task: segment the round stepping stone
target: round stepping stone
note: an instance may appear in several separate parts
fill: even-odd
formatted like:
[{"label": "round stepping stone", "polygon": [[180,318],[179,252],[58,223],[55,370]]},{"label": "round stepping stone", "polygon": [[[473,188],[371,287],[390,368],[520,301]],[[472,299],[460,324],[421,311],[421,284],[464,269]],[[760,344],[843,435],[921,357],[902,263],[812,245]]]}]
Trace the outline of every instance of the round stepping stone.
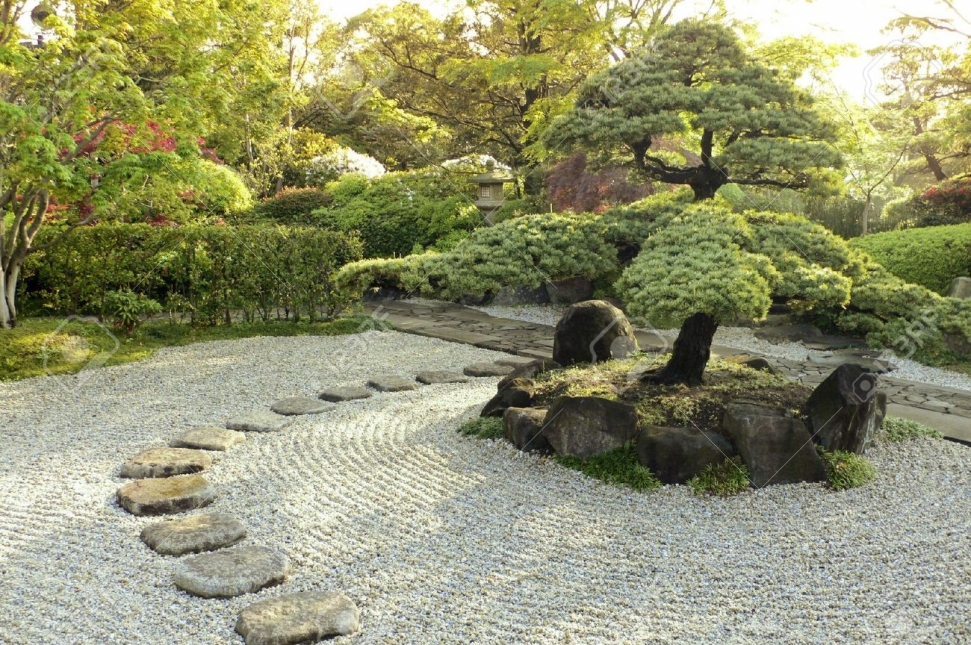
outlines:
[{"label": "round stepping stone", "polygon": [[213,513],[198,514],[182,518],[162,521],[148,525],[142,531],[139,538],[159,554],[179,556],[184,554],[211,551],[233,545],[245,538],[247,533],[243,524],[234,517],[226,513]]},{"label": "round stepping stone", "polygon": [[349,387],[340,387],[330,388],[321,392],[317,397],[323,400],[336,403],[368,398],[372,396],[372,392],[364,387],[347,386]]},{"label": "round stepping stone", "polygon": [[377,377],[368,381],[368,386],[380,392],[397,392],[417,389],[417,385],[414,381],[402,377],[392,376],[386,377]]},{"label": "round stepping stone", "polygon": [[480,363],[468,366],[463,369],[464,374],[471,377],[487,377],[506,376],[517,368],[510,365],[505,365],[497,363]]},{"label": "round stepping stone", "polygon": [[290,559],[284,554],[264,546],[248,546],[203,554],[184,559],[176,565],[173,579],[176,586],[185,591],[203,598],[232,597],[255,592],[265,587],[283,582],[290,571]]},{"label": "round stepping stone", "polygon": [[332,592],[304,592],[283,595],[259,601],[247,607],[240,613],[235,629],[245,640],[246,645],[296,645],[302,643],[314,643],[331,636],[351,634],[359,630],[359,612],[355,604],[343,594]]},{"label": "round stepping stone", "polygon": [[196,473],[209,469],[213,463],[210,456],[204,452],[197,450],[182,448],[154,448],[142,452],[132,458],[122,467],[121,476],[125,478],[139,479],[150,478],[159,478]]},{"label": "round stepping stone", "polygon": [[248,432],[275,432],[281,430],[292,423],[293,420],[272,412],[262,411],[240,415],[227,421],[226,425],[227,429]]},{"label": "round stepping stone", "polygon": [[120,505],[132,514],[140,516],[176,513],[200,508],[209,504],[215,499],[215,491],[202,475],[185,475],[166,478],[136,480],[119,488],[117,495]]},{"label": "round stepping stone", "polygon": [[335,408],[335,406],[315,398],[303,397],[290,397],[274,402],[270,409],[277,414],[290,416],[316,414],[324,412]]},{"label": "round stepping stone", "polygon": [[420,373],[416,376],[416,380],[421,383],[428,385],[434,384],[457,383],[468,383],[468,378],[461,374],[445,371],[426,371]]},{"label": "round stepping stone", "polygon": [[171,446],[204,450],[223,451],[227,450],[231,447],[246,440],[245,434],[232,430],[210,426],[204,426],[191,429],[171,441]]}]

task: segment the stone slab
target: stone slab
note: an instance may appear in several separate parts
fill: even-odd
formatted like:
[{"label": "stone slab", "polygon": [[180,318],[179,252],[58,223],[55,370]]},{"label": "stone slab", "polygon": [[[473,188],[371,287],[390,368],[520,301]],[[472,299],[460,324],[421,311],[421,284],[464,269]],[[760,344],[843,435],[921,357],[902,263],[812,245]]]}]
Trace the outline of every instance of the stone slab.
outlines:
[{"label": "stone slab", "polygon": [[271,410],[277,414],[287,416],[294,416],[318,414],[334,409],[335,405],[323,401],[318,398],[304,397],[291,397],[275,401],[271,406]]},{"label": "stone slab", "polygon": [[416,380],[420,383],[427,385],[437,384],[468,383],[468,377],[458,373],[446,371],[424,371],[416,374]]},{"label": "stone slab", "polygon": [[321,392],[318,396],[321,400],[335,403],[370,398],[372,395],[372,391],[364,387],[349,386],[339,387],[330,388]]},{"label": "stone slab", "polygon": [[463,370],[464,374],[471,377],[497,377],[505,376],[512,372],[517,366],[495,363],[479,363],[467,366]]},{"label": "stone slab", "polygon": [[971,445],[971,422],[966,418],[938,411],[927,410],[898,404],[890,403],[887,407],[887,415],[904,418],[924,424],[939,430],[946,438],[966,444]]},{"label": "stone slab", "polygon": [[202,475],[193,474],[157,479],[144,479],[131,482],[121,487],[117,494],[119,504],[129,512],[139,516],[177,513],[203,507],[214,501],[216,495],[214,489]]},{"label": "stone slab", "polygon": [[160,554],[178,556],[215,550],[233,545],[244,539],[247,534],[245,526],[231,514],[214,512],[197,514],[182,518],[166,520],[148,525],[142,530],[140,537],[149,547]]},{"label": "stone slab", "polygon": [[173,447],[191,448],[201,450],[224,451],[237,444],[244,442],[246,438],[244,433],[233,430],[211,426],[202,426],[190,429],[172,440],[169,444]]},{"label": "stone slab", "polygon": [[228,429],[246,432],[275,432],[283,429],[294,421],[290,418],[267,411],[259,411],[240,415],[225,422]]},{"label": "stone slab", "polygon": [[373,378],[368,381],[368,386],[380,392],[396,392],[414,390],[418,388],[417,383],[413,380],[397,376],[382,376]]},{"label": "stone slab", "polygon": [[290,560],[285,554],[264,546],[243,546],[195,556],[180,561],[173,571],[173,581],[177,587],[191,594],[205,598],[227,598],[255,592],[265,587],[282,583],[290,573]]},{"label": "stone slab", "polygon": [[302,592],[282,595],[257,602],[247,607],[240,613],[235,629],[245,640],[246,645],[296,645],[302,643],[314,643],[331,636],[348,635],[358,631],[360,627],[359,611],[355,604],[343,594],[332,592]]},{"label": "stone slab", "polygon": [[520,356],[510,355],[511,356],[501,357],[495,361],[496,364],[509,366],[515,368],[532,363],[534,359]]},{"label": "stone slab", "polygon": [[208,454],[199,450],[184,448],[170,448],[154,448],[144,451],[133,457],[121,467],[121,477],[136,479],[169,477],[197,473],[211,468],[212,460]]}]

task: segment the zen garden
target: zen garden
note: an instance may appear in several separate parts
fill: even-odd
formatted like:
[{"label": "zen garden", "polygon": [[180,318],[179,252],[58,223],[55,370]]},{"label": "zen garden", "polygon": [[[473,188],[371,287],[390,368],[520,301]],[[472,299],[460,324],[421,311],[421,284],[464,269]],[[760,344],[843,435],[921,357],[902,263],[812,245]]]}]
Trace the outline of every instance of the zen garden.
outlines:
[{"label": "zen garden", "polygon": [[0,0],[0,644],[288,645],[321,642],[391,644],[843,644],[971,644],[971,7],[962,0],[371,0],[354,4],[329,0]]}]

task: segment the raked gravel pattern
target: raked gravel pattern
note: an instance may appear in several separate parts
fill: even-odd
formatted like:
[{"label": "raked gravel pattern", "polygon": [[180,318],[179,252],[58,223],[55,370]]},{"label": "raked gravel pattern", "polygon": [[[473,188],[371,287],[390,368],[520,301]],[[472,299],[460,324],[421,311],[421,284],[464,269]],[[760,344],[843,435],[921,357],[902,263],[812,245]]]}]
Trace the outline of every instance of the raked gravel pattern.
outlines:
[{"label": "raked gravel pattern", "polygon": [[362,632],[334,643],[428,644],[509,643],[639,644],[816,643],[948,644],[971,643],[971,450],[954,442],[924,441],[871,451],[880,479],[864,488],[837,494],[814,485],[777,486],[729,500],[695,498],[682,486],[644,495],[600,484],[549,460],[523,455],[504,443],[467,439],[454,431],[494,393],[494,377],[347,402],[324,414],[298,418],[282,432],[257,435],[221,454],[207,476],[220,493],[210,510],[231,513],[250,529],[245,544],[277,548],[291,557],[294,573],[284,585],[235,599],[199,600],[175,589],[170,577],[174,559],[151,552],[137,536],[154,518],[134,518],[115,504],[124,459],[192,427],[266,408],[273,400],[362,382],[372,375],[461,368],[500,356],[474,347],[388,331],[361,337],[255,339],[207,343],[169,349],[144,362],[91,372],[81,384],[73,376],[0,383],[0,643],[240,644],[233,630],[239,610],[256,600],[299,591],[334,590],[347,594],[360,608]]},{"label": "raked gravel pattern", "polygon": [[[752,329],[745,327],[719,327],[714,338],[715,344],[789,361],[805,361],[826,356],[827,352],[810,350],[798,343],[772,343],[755,337]],[[891,377],[942,387],[971,391],[971,376],[949,370],[927,366],[911,360],[902,358],[893,358],[888,361],[899,368],[891,373]],[[496,317],[554,326],[566,311],[565,307],[546,305],[538,306],[486,306],[473,308]],[[662,330],[646,330],[657,333],[673,343],[678,334],[678,329]]]}]

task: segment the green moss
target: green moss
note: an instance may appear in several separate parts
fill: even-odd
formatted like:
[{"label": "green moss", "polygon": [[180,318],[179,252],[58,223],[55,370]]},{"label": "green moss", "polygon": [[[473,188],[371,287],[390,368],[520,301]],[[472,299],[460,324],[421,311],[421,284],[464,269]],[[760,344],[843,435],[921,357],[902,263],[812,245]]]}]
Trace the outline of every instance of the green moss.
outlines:
[{"label": "green moss", "polygon": [[504,424],[502,418],[492,417],[480,417],[467,422],[460,426],[458,430],[463,435],[481,439],[498,439],[503,437],[504,433]]},{"label": "green moss", "polygon": [[862,486],[876,478],[876,472],[871,463],[862,456],[854,453],[842,451],[829,451],[818,449],[820,455],[826,468],[830,486],[835,490],[843,490]]},{"label": "green moss", "polygon": [[879,437],[892,442],[902,442],[921,438],[942,439],[943,437],[942,433],[935,429],[917,422],[897,417],[888,417],[884,420],[882,432]]},{"label": "green moss", "polygon": [[651,471],[639,463],[636,452],[632,447],[625,447],[592,457],[585,461],[575,457],[556,457],[557,461],[565,467],[584,473],[588,476],[612,485],[625,486],[637,491],[646,491],[660,488],[661,484]]},{"label": "green moss", "polygon": [[748,469],[739,457],[727,459],[720,464],[707,466],[704,470],[689,481],[688,485],[696,495],[704,495],[733,496],[738,495],[749,489],[750,483]]}]

